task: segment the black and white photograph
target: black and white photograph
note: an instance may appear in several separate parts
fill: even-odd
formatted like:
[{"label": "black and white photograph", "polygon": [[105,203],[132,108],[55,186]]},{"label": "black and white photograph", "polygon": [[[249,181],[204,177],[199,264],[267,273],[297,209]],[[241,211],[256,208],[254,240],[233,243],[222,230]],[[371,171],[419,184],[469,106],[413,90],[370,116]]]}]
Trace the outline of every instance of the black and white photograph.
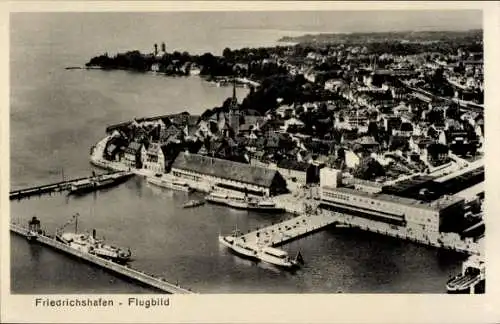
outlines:
[{"label": "black and white photograph", "polygon": [[170,295],[295,294],[386,294],[483,295],[487,294],[485,250],[485,97],[485,61],[484,12],[480,9],[363,9],[362,4],[354,10],[267,10],[263,3],[259,10],[89,11],[32,10],[8,13],[8,147],[4,151],[8,159],[9,217],[8,251],[10,295],[35,296],[30,307],[64,306],[95,310],[119,303],[101,296],[124,295],[123,303],[143,308],[168,306]]}]

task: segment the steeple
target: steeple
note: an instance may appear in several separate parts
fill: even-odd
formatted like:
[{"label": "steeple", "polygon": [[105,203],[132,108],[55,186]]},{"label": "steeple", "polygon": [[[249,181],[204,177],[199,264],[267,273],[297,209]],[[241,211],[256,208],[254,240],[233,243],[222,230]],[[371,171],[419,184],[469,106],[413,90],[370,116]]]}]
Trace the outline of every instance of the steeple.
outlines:
[{"label": "steeple", "polygon": [[238,100],[236,96],[236,79],[237,78],[233,77],[233,93],[230,105],[229,112],[229,122],[231,127],[235,132],[237,134],[239,130],[240,120],[240,112],[238,106]]},{"label": "steeple", "polygon": [[237,109],[238,101],[236,95],[236,79],[237,78],[233,77],[233,92],[231,101],[230,110],[232,110]]}]

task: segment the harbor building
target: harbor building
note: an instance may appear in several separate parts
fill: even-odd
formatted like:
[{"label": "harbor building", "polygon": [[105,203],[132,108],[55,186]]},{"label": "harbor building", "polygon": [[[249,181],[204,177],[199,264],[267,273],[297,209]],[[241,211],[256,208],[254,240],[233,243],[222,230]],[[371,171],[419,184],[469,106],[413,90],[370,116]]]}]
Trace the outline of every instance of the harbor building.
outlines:
[{"label": "harbor building", "polygon": [[446,196],[430,202],[380,193],[371,193],[349,187],[343,187],[339,171],[324,167],[320,172],[321,200],[320,208],[346,214],[381,223],[413,230],[419,232],[433,233],[446,232],[461,232],[461,220],[464,214],[464,199],[459,197]]},{"label": "harbor building", "polygon": [[286,181],[278,171],[243,163],[236,162],[195,154],[181,152],[172,165],[171,173],[177,177],[192,181],[201,182],[206,182],[212,187],[216,186],[255,195],[264,196],[271,196],[287,192]]},{"label": "harbor building", "polygon": [[141,158],[143,162],[144,160],[143,166],[145,169],[154,171],[156,173],[165,173],[165,156],[162,147],[157,143],[150,143],[148,148],[146,150],[145,146],[142,146],[141,153]]}]

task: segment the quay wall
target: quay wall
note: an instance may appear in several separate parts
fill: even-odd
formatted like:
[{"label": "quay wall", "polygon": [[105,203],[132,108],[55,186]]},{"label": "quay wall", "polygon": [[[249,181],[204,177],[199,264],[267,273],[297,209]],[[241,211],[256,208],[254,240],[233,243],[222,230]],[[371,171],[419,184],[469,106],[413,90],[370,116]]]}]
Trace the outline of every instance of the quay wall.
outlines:
[{"label": "quay wall", "polygon": [[440,248],[448,249],[471,254],[482,254],[482,247],[480,243],[476,242],[471,239],[461,240],[459,235],[455,233],[436,233],[421,231],[409,228],[397,226],[370,220],[356,216],[339,213],[327,210],[317,209],[318,202],[313,200],[308,200],[304,201],[290,195],[276,196],[274,200],[278,207],[285,208],[287,212],[298,215],[305,213],[314,211],[332,217],[332,221],[341,224],[384,235],[390,236]]},{"label": "quay wall", "polygon": [[109,172],[109,173],[92,176],[84,177],[68,180],[58,182],[50,184],[21,189],[16,190],[9,192],[9,197],[12,201],[12,199],[19,199],[26,198],[31,196],[36,195],[46,194],[54,192],[59,192],[69,190],[72,184],[79,181],[89,179],[96,179],[102,176],[114,174],[119,172]]},{"label": "quay wall", "polygon": [[[117,263],[86,253],[73,249],[64,244],[61,243],[52,238],[40,234],[37,238],[37,242],[41,243],[54,249],[69,254],[78,258],[94,264],[111,271],[117,274],[149,286],[171,294],[193,294],[190,290],[172,284],[161,278],[154,277],[150,275],[129,267],[117,264]],[[18,235],[26,237],[27,235],[27,230],[20,226],[11,223],[10,230]]]},{"label": "quay wall", "polygon": [[[329,213],[338,223],[364,230],[415,242],[440,248],[448,249],[471,254],[482,254],[482,248],[480,244],[469,239],[461,240],[457,233],[440,233],[420,232],[404,227],[400,227],[366,219],[356,216],[348,215],[326,210],[321,210],[320,213]],[[292,193],[271,197],[278,207],[284,208],[289,213],[299,215],[310,212],[317,209],[319,202],[314,200],[295,197]],[[128,170],[128,168],[117,162],[110,162],[95,158],[90,159],[95,164],[100,164],[104,167],[114,170]],[[211,189],[211,184],[205,181],[201,182],[184,179],[192,188],[202,192],[209,192]],[[151,171],[145,170],[134,169],[129,171],[145,176],[152,176]]]},{"label": "quay wall", "polygon": [[420,231],[420,232],[410,228],[401,227],[370,220],[355,216],[328,211],[324,210],[323,213],[327,213],[335,217],[337,222],[341,224],[384,235],[411,241],[422,244],[445,249],[453,250],[459,252],[478,255],[482,254],[482,246],[477,242],[475,242],[471,239],[461,240],[458,234],[452,233],[436,233]]}]

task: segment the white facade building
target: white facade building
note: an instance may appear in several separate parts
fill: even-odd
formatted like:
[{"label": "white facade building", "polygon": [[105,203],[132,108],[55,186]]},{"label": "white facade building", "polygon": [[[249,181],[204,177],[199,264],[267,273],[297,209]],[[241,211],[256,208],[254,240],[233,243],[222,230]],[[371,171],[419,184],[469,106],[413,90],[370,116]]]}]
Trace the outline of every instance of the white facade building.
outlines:
[{"label": "white facade building", "polygon": [[151,143],[147,151],[143,145],[141,152],[142,161],[144,161],[143,168],[154,171],[156,173],[165,173],[165,157],[162,150],[160,145],[157,143]]}]

